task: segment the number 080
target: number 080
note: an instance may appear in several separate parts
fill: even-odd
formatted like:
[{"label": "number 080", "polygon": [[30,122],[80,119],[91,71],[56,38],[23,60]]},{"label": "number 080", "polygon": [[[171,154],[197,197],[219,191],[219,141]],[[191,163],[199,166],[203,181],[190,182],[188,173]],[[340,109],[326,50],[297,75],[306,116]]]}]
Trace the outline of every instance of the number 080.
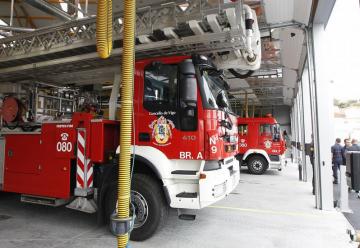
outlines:
[{"label": "number 080", "polygon": [[58,142],[56,146],[57,151],[60,152],[71,152],[72,150],[72,143],[70,142]]}]

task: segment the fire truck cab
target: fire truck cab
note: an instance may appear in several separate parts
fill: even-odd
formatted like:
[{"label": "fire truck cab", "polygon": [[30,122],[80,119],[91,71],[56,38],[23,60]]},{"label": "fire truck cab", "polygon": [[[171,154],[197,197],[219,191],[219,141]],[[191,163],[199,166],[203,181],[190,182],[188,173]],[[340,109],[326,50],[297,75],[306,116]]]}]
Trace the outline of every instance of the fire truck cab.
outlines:
[{"label": "fire truck cab", "polygon": [[251,174],[263,174],[268,169],[276,169],[280,171],[284,163],[284,155],[286,148],[285,142],[280,130],[280,127],[275,118],[270,115],[265,116],[267,117],[247,118],[238,118],[239,142],[239,153],[237,157],[242,166],[247,166]]}]

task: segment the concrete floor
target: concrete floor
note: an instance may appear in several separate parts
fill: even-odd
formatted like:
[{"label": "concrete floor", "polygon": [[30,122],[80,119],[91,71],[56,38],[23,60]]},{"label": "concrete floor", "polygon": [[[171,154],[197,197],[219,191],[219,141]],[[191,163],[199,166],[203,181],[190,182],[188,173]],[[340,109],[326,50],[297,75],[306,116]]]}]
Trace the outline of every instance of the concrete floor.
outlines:
[{"label": "concrete floor", "polygon": [[[354,190],[350,191],[348,196],[349,202],[348,201],[350,211],[352,212],[346,213],[344,213],[344,215],[355,230],[360,230],[360,200],[357,193]],[[334,192],[333,190],[335,200],[339,200],[340,198],[340,184],[336,185],[332,185],[334,186]]]},{"label": "concrete floor", "polygon": [[[314,199],[311,193],[311,184],[297,181],[297,167],[289,165],[282,172],[271,171],[261,176],[250,175],[243,171],[240,185],[229,197],[213,206],[199,211],[196,220],[192,222],[179,220],[176,215],[176,211],[172,211],[166,226],[152,238],[144,242],[131,242],[131,246],[135,248],[150,247],[182,247],[193,248],[202,247],[283,248],[323,248],[344,248],[357,247],[356,243],[350,243],[346,231],[350,226],[342,214],[336,211],[328,212],[314,210]],[[116,240],[107,232],[106,228],[96,226],[96,217],[63,208],[54,208],[20,203],[17,196],[10,194],[0,194],[0,248],[39,248],[43,247],[60,248],[72,247],[76,248],[107,247],[116,247]]]}]

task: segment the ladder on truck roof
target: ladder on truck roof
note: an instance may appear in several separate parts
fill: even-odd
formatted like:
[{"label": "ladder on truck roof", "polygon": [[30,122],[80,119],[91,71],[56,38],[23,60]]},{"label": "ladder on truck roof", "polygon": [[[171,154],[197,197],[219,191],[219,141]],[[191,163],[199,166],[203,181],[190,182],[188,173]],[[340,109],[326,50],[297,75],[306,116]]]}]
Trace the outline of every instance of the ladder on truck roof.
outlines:
[{"label": "ladder on truck roof", "polygon": [[[192,0],[184,3],[172,2],[155,6],[148,6],[137,9],[137,20],[136,27],[137,35],[136,54],[137,58],[197,53],[210,55],[219,69],[225,69],[232,68],[244,70],[255,70],[260,67],[261,57],[261,45],[260,34],[255,11],[251,10],[249,6],[243,5],[241,1],[225,3],[218,1],[214,4],[206,0]],[[54,72],[51,68],[56,66],[58,71],[60,64],[66,72],[66,64],[72,64],[71,68],[75,68],[73,64],[82,61],[89,61],[94,66],[105,61],[97,58],[95,50],[96,16],[64,23],[60,25],[43,28],[27,33],[20,33],[0,40],[0,82],[22,73],[26,75],[28,70],[36,68],[39,77],[41,74],[41,68],[47,68],[52,70],[42,70],[46,73]],[[122,52],[122,37],[123,25],[122,12],[114,13],[114,21],[113,30],[115,34],[113,60],[110,59],[107,63],[118,59]]]}]

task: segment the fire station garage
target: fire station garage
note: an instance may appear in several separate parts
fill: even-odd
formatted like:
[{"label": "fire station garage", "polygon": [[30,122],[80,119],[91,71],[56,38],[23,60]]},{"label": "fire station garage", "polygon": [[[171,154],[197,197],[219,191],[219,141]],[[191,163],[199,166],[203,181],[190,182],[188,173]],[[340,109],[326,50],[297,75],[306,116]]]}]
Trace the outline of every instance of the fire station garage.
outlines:
[{"label": "fire station garage", "polygon": [[[338,59],[336,54],[353,55],[351,48],[359,45],[351,38],[359,21],[359,2],[355,0],[204,0],[0,0],[0,248],[69,247],[236,247],[250,248],[359,247],[356,218],[360,224],[359,203],[349,207],[349,196],[360,190],[356,164],[359,160],[356,153],[350,154],[348,162],[333,174],[331,147],[335,139],[333,120],[333,75],[342,63],[349,65],[352,60]],[[352,18],[350,9],[358,13]]]}]

